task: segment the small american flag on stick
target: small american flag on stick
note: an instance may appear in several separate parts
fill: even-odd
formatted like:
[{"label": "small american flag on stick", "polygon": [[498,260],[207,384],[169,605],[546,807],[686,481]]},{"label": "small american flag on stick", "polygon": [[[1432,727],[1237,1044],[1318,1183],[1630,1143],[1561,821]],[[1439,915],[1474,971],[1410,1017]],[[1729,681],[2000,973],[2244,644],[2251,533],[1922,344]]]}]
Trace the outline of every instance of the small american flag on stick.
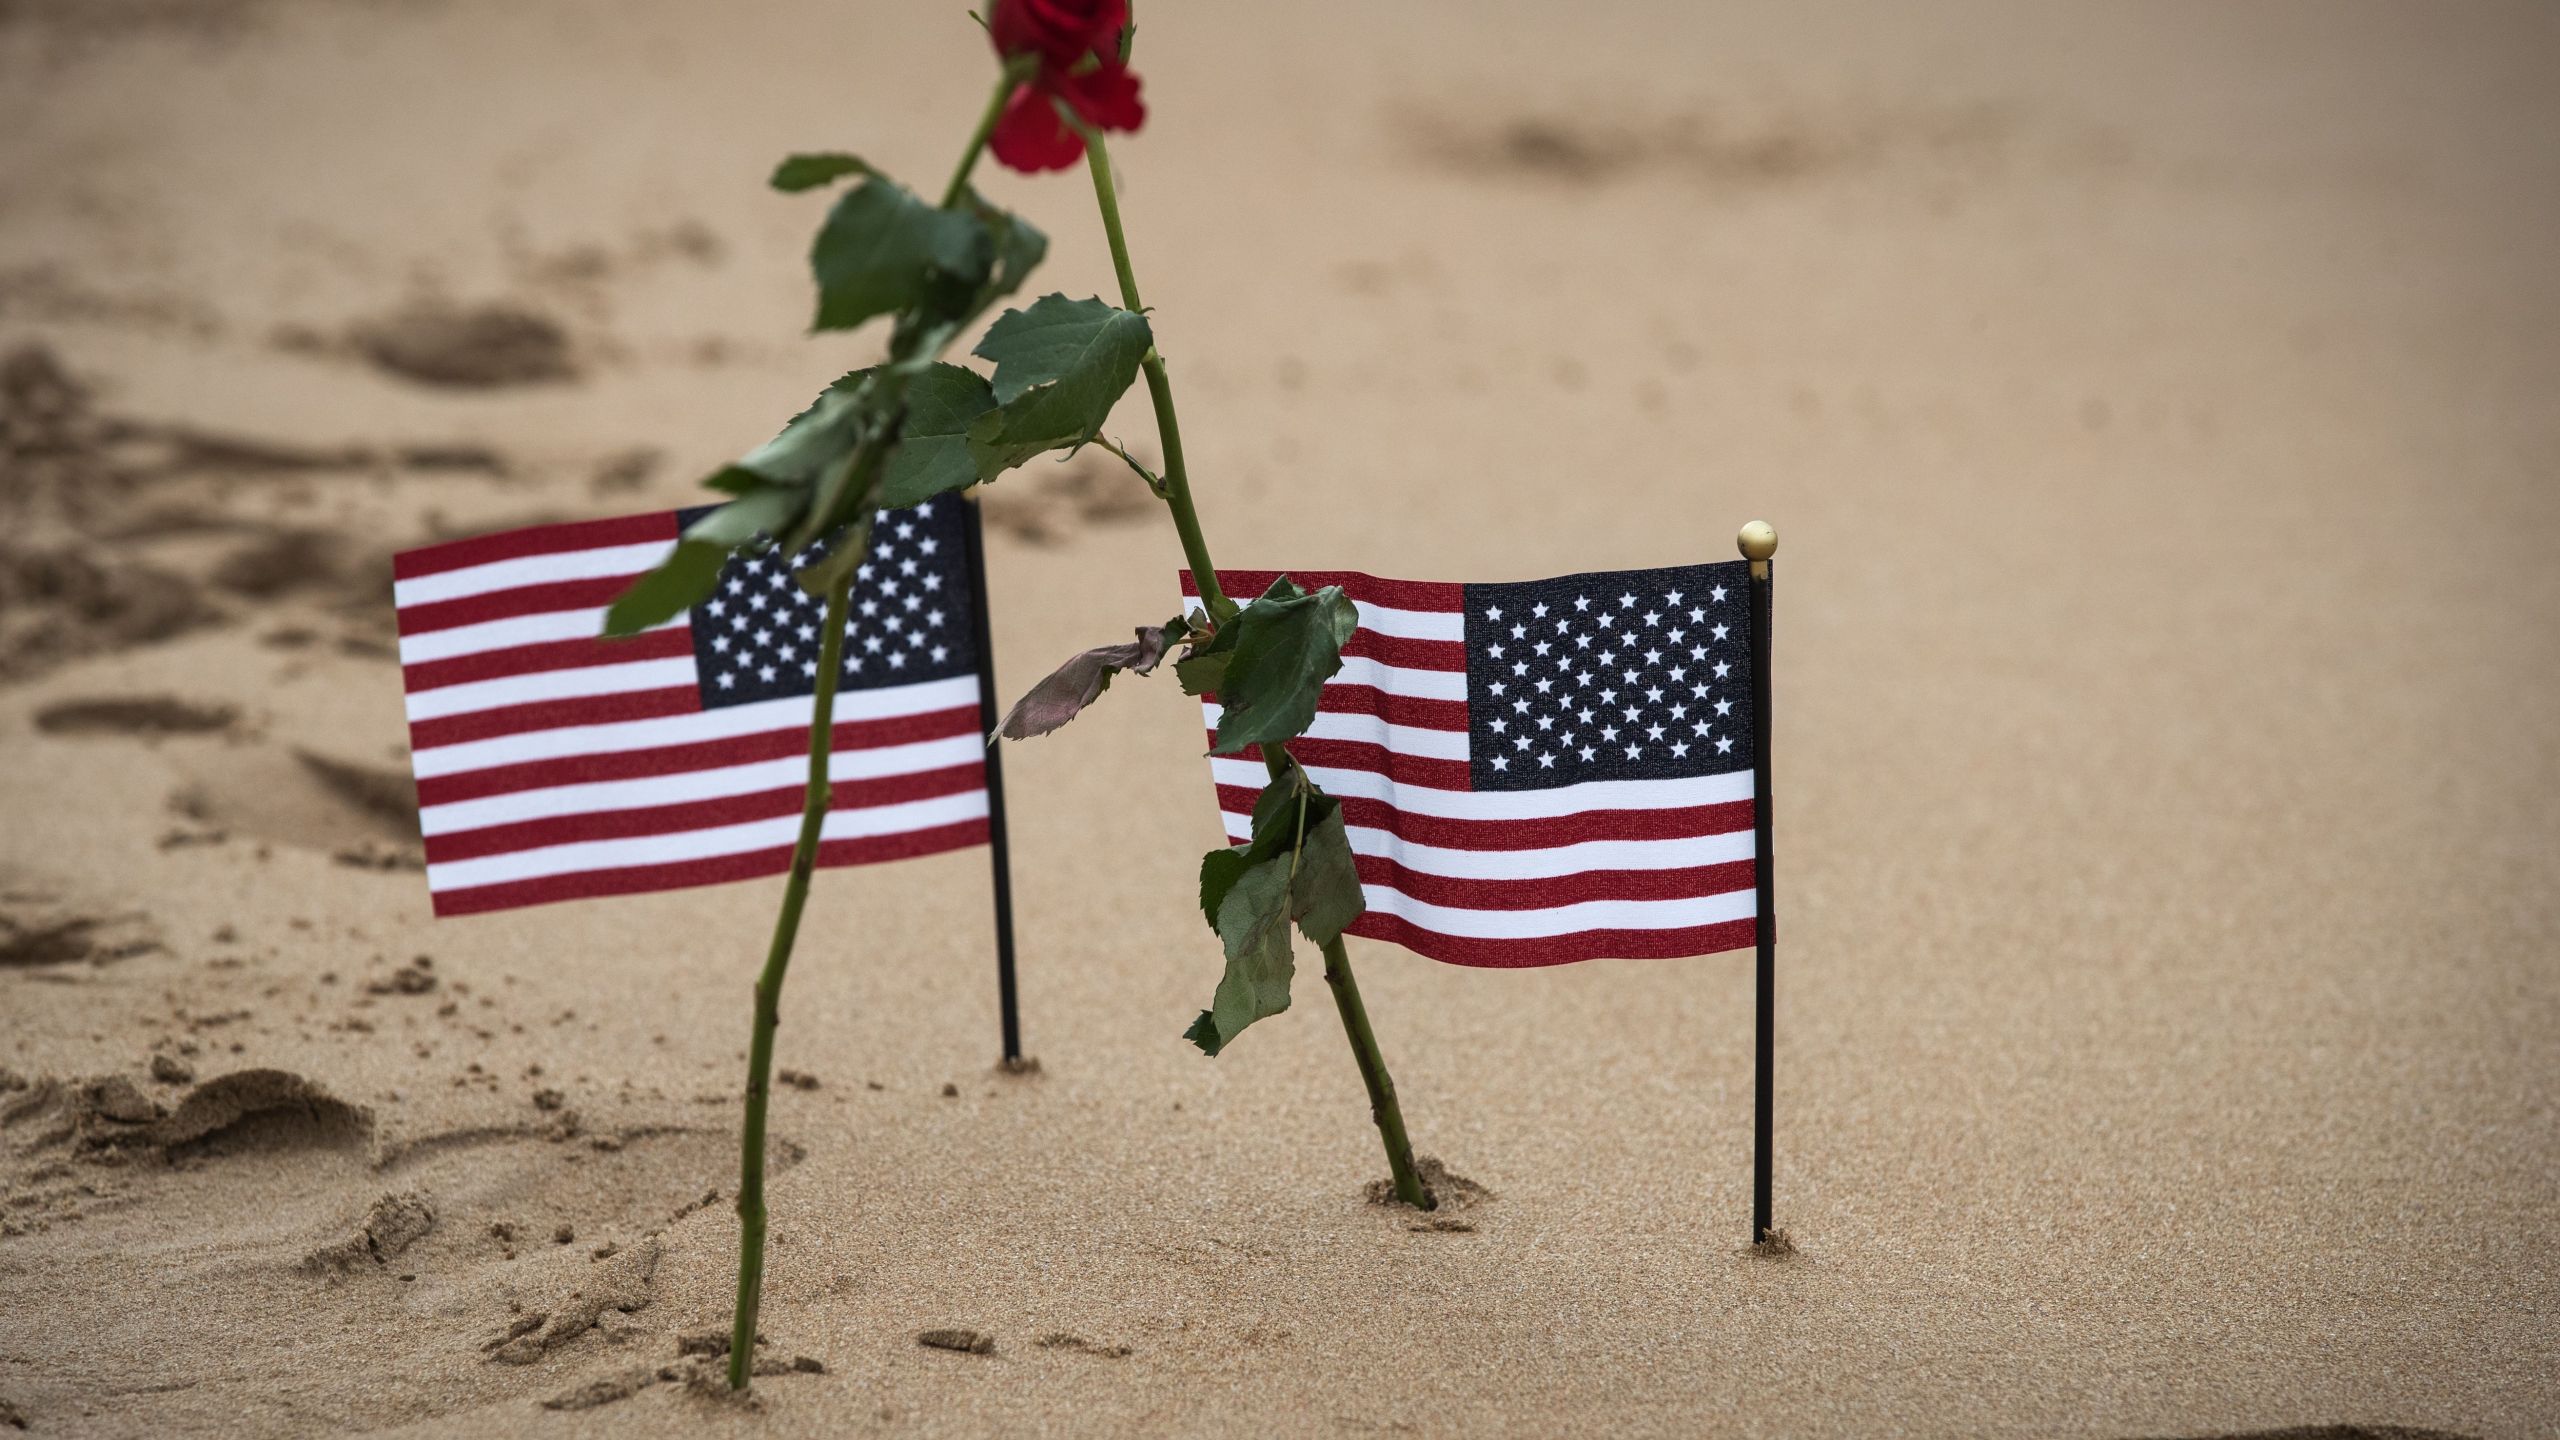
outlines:
[{"label": "small american flag on stick", "polygon": [[[1420,583],[1342,572],[1286,572],[1305,589],[1340,585],[1360,617],[1310,730],[1289,748],[1314,781],[1340,801],[1367,908],[1347,933],[1398,943],[1429,958],[1468,966],[1529,967],[1603,958],[1668,958],[1750,947],[1756,939],[1750,572],[1741,561],[1492,584]],[[1226,831],[1241,844],[1267,773],[1257,751],[1210,760]],[[1220,572],[1222,588],[1239,599],[1263,593],[1281,572]],[[1203,702],[1213,737],[1221,712],[1213,696]]]},{"label": "small american flag on stick", "polygon": [[[634,579],[664,559],[697,511],[670,511],[621,519],[532,527],[403,552],[395,558],[395,591],[407,708],[430,892],[438,916],[753,878],[786,870],[802,811],[823,606],[791,573],[824,553],[733,555],[709,600],[666,624],[626,639],[599,639],[605,609]],[[905,858],[987,842],[989,810],[980,660],[973,607],[974,510],[949,496],[881,515],[853,594],[831,750],[832,799],[818,864],[836,866]]]}]

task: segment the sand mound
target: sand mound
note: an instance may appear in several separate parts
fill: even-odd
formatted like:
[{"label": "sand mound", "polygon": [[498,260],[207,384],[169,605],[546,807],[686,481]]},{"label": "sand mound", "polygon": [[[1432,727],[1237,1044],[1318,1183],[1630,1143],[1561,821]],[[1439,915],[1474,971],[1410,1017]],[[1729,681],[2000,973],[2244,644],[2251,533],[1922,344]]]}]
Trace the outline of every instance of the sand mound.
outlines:
[{"label": "sand mound", "polygon": [[538,1361],[555,1348],[586,1334],[609,1312],[628,1313],[646,1307],[663,1246],[657,1238],[651,1237],[595,1266],[579,1283],[544,1305],[517,1315],[502,1332],[483,1344],[489,1359],[501,1364],[526,1365]]},{"label": "sand mound", "polygon": [[[1439,1157],[1424,1155],[1415,1158],[1416,1173],[1436,1201],[1435,1216],[1443,1216],[1495,1198],[1491,1191],[1477,1182],[1451,1171]],[[1390,1207],[1403,1205],[1396,1195],[1393,1178],[1370,1181],[1364,1189],[1365,1198],[1370,1205]]]},{"label": "sand mound", "polygon": [[254,1069],[230,1073],[199,1085],[149,1134],[148,1140],[173,1154],[227,1153],[246,1148],[346,1147],[363,1144],[373,1131],[373,1116],[368,1109],[341,1101],[303,1077],[282,1070]]},{"label": "sand mound", "polygon": [[[678,1358],[669,1364],[627,1366],[583,1382],[540,1401],[543,1408],[555,1410],[585,1410],[624,1400],[653,1384],[678,1384],[693,1393],[717,1399],[735,1398],[727,1388],[726,1359],[731,1346],[726,1332],[703,1332],[678,1338]],[[767,1348],[766,1336],[758,1335],[750,1373],[758,1378],[827,1373],[824,1363],[808,1355],[785,1355]]]},{"label": "sand mound", "polygon": [[379,1268],[434,1230],[437,1217],[426,1197],[415,1192],[385,1193],[374,1201],[345,1238],[312,1251],[304,1258],[301,1268],[310,1273],[344,1274],[368,1265]]}]

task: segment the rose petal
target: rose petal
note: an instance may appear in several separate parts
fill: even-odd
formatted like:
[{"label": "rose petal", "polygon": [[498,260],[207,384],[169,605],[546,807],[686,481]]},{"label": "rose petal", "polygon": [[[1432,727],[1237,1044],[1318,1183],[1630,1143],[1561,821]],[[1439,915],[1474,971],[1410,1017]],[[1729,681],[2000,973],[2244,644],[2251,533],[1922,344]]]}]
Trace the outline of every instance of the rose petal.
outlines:
[{"label": "rose petal", "polygon": [[1039,84],[1029,84],[1018,88],[1008,103],[990,138],[990,150],[998,161],[1008,167],[1031,173],[1068,168],[1081,160],[1085,147],[1082,138],[1069,129],[1053,107],[1049,93]]},{"label": "rose petal", "polygon": [[1044,76],[1044,82],[1050,84],[1087,123],[1108,131],[1135,131],[1143,125],[1146,112],[1140,97],[1140,78],[1115,60],[1081,76],[1059,75]]},{"label": "rose petal", "polygon": [[1117,35],[1127,22],[1128,0],[1000,0],[989,22],[990,37],[999,53],[1010,55],[1031,52],[1039,53],[1054,67],[1064,69],[1080,61],[1089,53],[1117,54]]}]

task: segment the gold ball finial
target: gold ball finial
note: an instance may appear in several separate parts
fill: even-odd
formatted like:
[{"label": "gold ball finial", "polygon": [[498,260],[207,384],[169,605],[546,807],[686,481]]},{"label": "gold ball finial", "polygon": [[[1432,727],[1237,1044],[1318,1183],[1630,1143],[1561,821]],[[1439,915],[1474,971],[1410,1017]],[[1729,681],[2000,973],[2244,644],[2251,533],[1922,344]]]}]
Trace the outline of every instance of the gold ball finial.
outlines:
[{"label": "gold ball finial", "polygon": [[1737,537],[1738,550],[1746,559],[1756,562],[1766,562],[1774,555],[1778,541],[1775,528],[1765,521],[1754,520],[1741,527]]}]

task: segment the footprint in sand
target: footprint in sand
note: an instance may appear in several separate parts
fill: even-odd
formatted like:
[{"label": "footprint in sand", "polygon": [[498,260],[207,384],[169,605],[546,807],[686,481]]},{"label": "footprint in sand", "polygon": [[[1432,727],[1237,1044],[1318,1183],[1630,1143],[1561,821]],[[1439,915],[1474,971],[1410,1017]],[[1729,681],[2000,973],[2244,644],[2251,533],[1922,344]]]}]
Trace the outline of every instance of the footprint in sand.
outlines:
[{"label": "footprint in sand", "polygon": [[236,709],[227,705],[191,701],[163,694],[72,699],[47,705],[35,714],[36,729],[43,734],[65,736],[115,735],[151,738],[166,735],[200,735],[228,731],[238,719]]},{"label": "footprint in sand", "polygon": [[1411,109],[1396,123],[1400,139],[1434,168],[1472,181],[1594,183],[1640,173],[1682,177],[1728,192],[1812,183],[1891,166],[1964,174],[1987,172],[2019,129],[2019,117],[2007,107],[1992,105],[1854,104],[1696,107],[1670,114],[1522,114],[1486,119],[1474,110]]},{"label": "footprint in sand", "polygon": [[172,810],[194,824],[327,853],[359,868],[412,869],[422,866],[414,784],[405,772],[296,747],[285,750],[250,746],[227,748],[190,766],[190,777],[169,799]]},{"label": "footprint in sand", "polygon": [[104,965],[163,949],[157,931],[140,915],[102,913],[66,904],[61,898],[39,890],[0,890],[0,972],[45,970],[76,964]]}]

